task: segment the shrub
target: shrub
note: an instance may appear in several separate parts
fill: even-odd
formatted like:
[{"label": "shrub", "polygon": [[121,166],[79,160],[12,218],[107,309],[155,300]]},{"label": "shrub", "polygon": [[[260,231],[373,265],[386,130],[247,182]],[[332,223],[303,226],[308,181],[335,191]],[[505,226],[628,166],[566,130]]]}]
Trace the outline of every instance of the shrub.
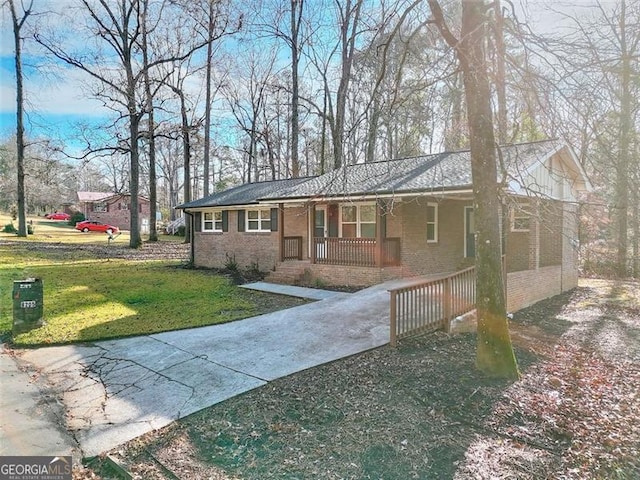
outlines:
[{"label": "shrub", "polygon": [[177,229],[174,235],[184,237],[186,232],[186,228],[185,225],[180,225]]},{"label": "shrub", "polygon": [[5,225],[2,231],[4,233],[19,233],[13,224],[14,223],[10,223]]},{"label": "shrub", "polygon": [[239,266],[234,255],[225,254],[226,259],[225,260],[224,267],[227,271],[232,272],[239,272]]},{"label": "shrub", "polygon": [[77,211],[72,214],[68,222],[69,225],[74,226],[75,226],[76,223],[84,221],[86,219],[84,214],[81,212]]}]

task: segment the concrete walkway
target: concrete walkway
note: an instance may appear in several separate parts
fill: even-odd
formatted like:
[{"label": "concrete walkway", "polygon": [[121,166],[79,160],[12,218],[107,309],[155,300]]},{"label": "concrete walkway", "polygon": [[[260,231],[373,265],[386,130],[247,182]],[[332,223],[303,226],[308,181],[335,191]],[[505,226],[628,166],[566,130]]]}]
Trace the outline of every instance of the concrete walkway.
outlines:
[{"label": "concrete walkway", "polygon": [[[175,420],[286,375],[384,345],[389,342],[389,284],[383,284],[352,294],[338,294],[317,302],[226,324],[88,344],[44,348],[20,351],[16,361],[39,378],[38,384],[41,394],[58,400],[64,411],[64,426],[79,444],[82,456],[94,456],[151,430],[163,427]],[[2,421],[12,425],[12,417],[3,413]]]},{"label": "concrete walkway", "polygon": [[64,413],[60,405],[52,398],[42,394],[35,384],[33,379],[27,372],[20,370],[10,351],[6,349],[4,344],[0,344],[0,456],[21,456],[30,455],[47,456],[51,455],[64,456],[70,455],[78,459],[80,451],[74,439],[62,425]]}]

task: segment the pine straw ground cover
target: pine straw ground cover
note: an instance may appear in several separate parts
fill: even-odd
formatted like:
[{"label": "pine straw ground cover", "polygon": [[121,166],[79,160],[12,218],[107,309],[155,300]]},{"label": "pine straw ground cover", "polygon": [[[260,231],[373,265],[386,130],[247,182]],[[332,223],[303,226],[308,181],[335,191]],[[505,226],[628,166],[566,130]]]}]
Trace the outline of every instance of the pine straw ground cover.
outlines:
[{"label": "pine straw ground cover", "polygon": [[[640,479],[640,284],[590,280],[574,291],[543,302],[517,313],[512,324],[512,334],[523,378],[513,383],[488,379],[474,370],[475,335],[450,336],[440,332],[405,341],[396,349],[384,347],[284,378],[198,413],[111,451],[136,478],[145,479],[444,479]],[[113,478],[99,458],[80,478]]]}]

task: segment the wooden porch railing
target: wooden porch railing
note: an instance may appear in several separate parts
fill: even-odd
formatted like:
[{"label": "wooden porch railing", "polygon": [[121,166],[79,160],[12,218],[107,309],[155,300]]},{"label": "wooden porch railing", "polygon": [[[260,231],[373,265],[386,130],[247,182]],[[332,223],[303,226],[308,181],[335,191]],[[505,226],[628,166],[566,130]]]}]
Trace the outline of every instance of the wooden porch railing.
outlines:
[{"label": "wooden porch railing", "polygon": [[475,309],[475,267],[471,267],[456,273],[440,278],[390,290],[390,344],[395,347],[399,338],[441,328],[447,328],[451,319]]},{"label": "wooden porch railing", "polygon": [[[348,238],[326,237],[317,237],[313,239],[313,251],[315,254],[315,263],[331,265],[356,266],[372,267],[377,266],[376,250],[377,248],[376,239],[372,238]],[[400,238],[384,238],[382,248],[380,253],[382,256],[382,264],[386,266],[400,264],[401,245]]]},{"label": "wooden porch railing", "polygon": [[303,236],[292,236],[290,237],[284,237],[282,241],[282,261],[291,260],[302,260],[303,246]]}]

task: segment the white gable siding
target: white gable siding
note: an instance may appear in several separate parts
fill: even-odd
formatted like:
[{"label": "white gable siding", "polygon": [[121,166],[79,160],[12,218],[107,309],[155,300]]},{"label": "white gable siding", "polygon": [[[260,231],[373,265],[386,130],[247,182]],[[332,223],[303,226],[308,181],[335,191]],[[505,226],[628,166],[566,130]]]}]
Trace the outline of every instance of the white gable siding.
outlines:
[{"label": "white gable siding", "polygon": [[538,195],[564,201],[575,201],[575,189],[571,182],[572,174],[566,167],[560,157],[554,155],[528,173],[525,179],[526,188],[532,195]]}]

